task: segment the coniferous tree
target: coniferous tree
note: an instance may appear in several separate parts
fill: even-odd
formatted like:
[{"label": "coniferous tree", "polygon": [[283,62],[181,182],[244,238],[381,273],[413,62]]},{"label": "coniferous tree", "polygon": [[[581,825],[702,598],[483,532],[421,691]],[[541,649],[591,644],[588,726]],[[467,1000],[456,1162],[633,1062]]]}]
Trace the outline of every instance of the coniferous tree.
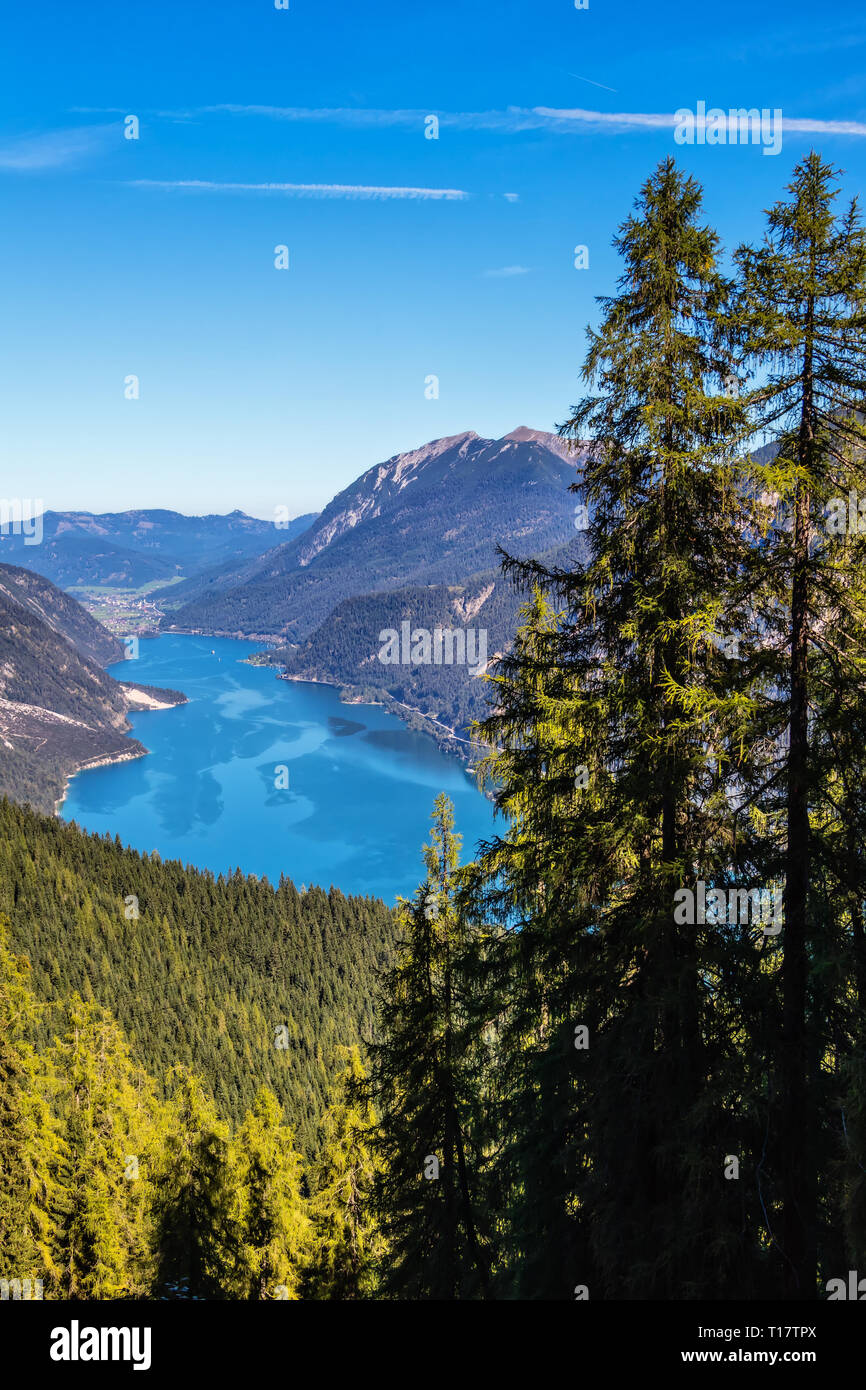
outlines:
[{"label": "coniferous tree", "polygon": [[240,1259],[237,1218],[242,1203],[237,1174],[232,1158],[228,1125],[218,1119],[214,1105],[198,1078],[181,1067],[174,1068],[171,1077],[173,1089],[154,1176],[157,1255],[156,1284],[161,1297],[188,1298],[224,1298],[237,1283]]},{"label": "coniferous tree", "polygon": [[[819,1168],[826,1167],[834,1134],[855,1185],[865,1137],[860,1119],[854,1121],[855,1151],[845,1130],[845,1097],[835,1096],[836,1119],[828,1125],[830,1095],[824,1078],[835,1057],[854,1089],[853,1115],[862,1115],[862,1025],[841,1024],[838,1005],[863,988],[863,914],[866,886],[859,785],[866,770],[861,733],[866,656],[866,591],[862,582],[866,508],[858,509],[866,486],[864,408],[866,383],[866,241],[856,202],[838,211],[839,174],[813,152],[796,167],[787,198],[771,207],[764,245],[739,248],[741,349],[758,372],[748,401],[772,455],[759,472],[768,495],[790,518],[770,530],[763,552],[763,583],[757,598],[765,641],[759,655],[766,687],[760,723],[768,756],[756,759],[749,778],[751,800],[768,819],[768,854],[780,861],[785,884],[781,1024],[775,1076],[772,1167],[780,1213],[773,1234],[786,1294],[796,1298],[814,1298],[821,1227],[836,1220],[819,1188]],[[855,980],[844,964],[853,960]]]},{"label": "coniferous tree", "polygon": [[730,287],[718,267],[718,237],[700,222],[701,189],[666,159],[646,185],[614,244],[625,262],[618,295],[601,301],[604,317],[590,341],[583,379],[594,389],[560,432],[575,443],[589,434],[581,491],[591,557],[585,569],[557,570],[505,557],[506,571],[542,591],[516,644],[493,679],[497,709],[480,728],[494,752],[487,772],[513,825],[481,856],[480,912],[499,913],[503,936],[491,970],[501,978],[505,1187],[513,1213],[512,1288],[526,1297],[572,1297],[575,1287],[594,1285],[596,1295],[678,1297],[714,1292],[743,1260],[742,1215],[722,1175],[728,1135],[724,1101],[739,1082],[716,1000],[723,980],[730,990],[751,970],[755,949],[747,926],[675,919],[677,893],[728,882],[732,874],[731,811],[725,780],[732,749],[740,747],[754,701],[748,674],[734,653],[750,639],[746,542],[751,506],[738,458],[748,419],[736,391],[736,339],[729,320]]},{"label": "coniferous tree", "polygon": [[145,1155],[150,1142],[155,1108],[150,1080],[131,1060],[128,1044],[110,1014],[76,995],[63,1007],[62,1033],[48,1054],[54,1075],[63,1083],[57,1102],[64,1147],[61,1281],[65,1298],[111,1298],[142,1294],[151,1278],[149,1230],[150,1189]]},{"label": "coniferous tree", "polygon": [[333,1085],[324,1119],[321,1150],[313,1171],[310,1213],[314,1229],[312,1253],[306,1281],[305,1296],[320,1299],[352,1300],[373,1298],[376,1290],[376,1266],[383,1258],[383,1244],[372,1207],[376,1169],[371,1142],[375,1116],[366,1094],[369,1079],[362,1062],[358,1046],[344,1050],[345,1066]]},{"label": "coniferous tree", "polygon": [[56,1278],[58,1173],[61,1163],[62,1143],[50,1104],[51,1089],[46,1069],[31,1044],[41,1007],[33,993],[28,962],[10,951],[8,923],[0,916],[0,1279],[28,1284],[33,1297],[37,1280],[48,1281]]},{"label": "coniferous tree", "polygon": [[479,1192],[483,1162],[478,1097],[472,1083],[471,1040],[467,1033],[467,1003],[463,993],[461,963],[466,947],[465,927],[455,901],[459,846],[453,827],[453,807],[442,794],[436,799],[430,843],[425,848],[427,875],[412,902],[404,904],[402,921],[406,935],[397,963],[385,978],[380,1022],[382,1041],[373,1045],[372,1091],[378,1116],[373,1145],[381,1170],[377,1180],[377,1209],[388,1250],[384,1286],[387,1293],[406,1298],[453,1299],[485,1296],[489,1282],[489,1254]]},{"label": "coniferous tree", "polygon": [[281,1107],[272,1092],[263,1087],[238,1130],[235,1143],[237,1179],[241,1191],[238,1224],[239,1259],[236,1285],[240,1297],[254,1300],[275,1299],[298,1299],[311,1239],[311,1224],[302,1193],[302,1161],[294,1146],[293,1134],[284,1123]]},{"label": "coniferous tree", "polygon": [[7,1279],[29,1277],[33,1271],[35,1252],[28,1217],[29,1199],[26,1158],[26,1137],[23,1113],[23,1095],[27,1074],[22,1044],[32,1024],[36,1009],[35,1001],[27,986],[27,977],[23,964],[12,955],[7,945],[8,931],[5,922],[0,922],[0,1090],[0,1248],[3,1252],[1,1276]]}]

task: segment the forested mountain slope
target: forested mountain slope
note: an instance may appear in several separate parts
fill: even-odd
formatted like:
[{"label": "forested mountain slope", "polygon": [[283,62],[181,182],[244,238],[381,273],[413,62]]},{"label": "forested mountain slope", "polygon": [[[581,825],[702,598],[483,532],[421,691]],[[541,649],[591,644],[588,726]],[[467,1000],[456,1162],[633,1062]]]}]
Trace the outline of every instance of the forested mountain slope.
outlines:
[{"label": "forested mountain slope", "polygon": [[[68,776],[84,766],[144,755],[146,749],[136,740],[128,737],[127,709],[140,707],[143,700],[101,669],[101,663],[118,661],[123,655],[123,646],[78,603],[43,577],[5,564],[0,567],[0,792],[48,812],[54,809]],[[165,699],[169,704],[184,698],[173,691]]]},{"label": "forested mountain slope", "polygon": [[107,665],[124,657],[121,643],[75,600],[40,575],[16,566],[0,564],[0,599],[5,616],[11,612],[10,605],[19,605],[74,645],[81,656],[100,665]]},{"label": "forested mountain slope", "polygon": [[[398,701],[396,713],[406,718],[405,705],[422,717],[406,721],[433,735],[447,750],[469,756],[469,724],[489,712],[490,685],[482,678],[498,656],[510,648],[528,594],[514,585],[499,569],[493,569],[456,584],[417,585],[345,599],[301,645],[272,649],[257,659],[264,664],[279,664],[289,678],[327,681],[342,686],[356,698]],[[443,661],[386,663],[381,660],[383,631],[402,632],[407,621],[411,632],[423,630],[432,634],[439,628],[453,633],[473,661],[446,660],[453,648],[443,646]],[[585,540],[578,536],[540,557],[553,565],[581,564],[585,555]],[[453,732],[453,740],[439,724]]]},{"label": "forested mountain slope", "polygon": [[125,738],[127,701],[123,688],[74,643],[77,638],[85,648],[117,660],[123,649],[78,605],[43,578],[4,565],[0,570],[0,791],[50,812],[61,794],[66,777],[80,766],[106,758],[141,755],[145,750],[139,742]]},{"label": "forested mountain slope", "polygon": [[338,1049],[370,1035],[376,972],[390,962],[396,931],[394,914],[379,899],[346,897],[338,890],[313,887],[301,895],[288,879],[276,886],[240,873],[224,878],[122,848],[120,844],[1,800],[0,805],[0,913],[10,920],[14,947],[29,957],[35,989],[42,999],[59,999],[77,992],[111,1010],[130,1039],[135,1057],[161,1085],[167,1069],[186,1063],[204,1078],[224,1115],[238,1120],[265,1084],[281,1099],[302,1147],[311,1147]]}]

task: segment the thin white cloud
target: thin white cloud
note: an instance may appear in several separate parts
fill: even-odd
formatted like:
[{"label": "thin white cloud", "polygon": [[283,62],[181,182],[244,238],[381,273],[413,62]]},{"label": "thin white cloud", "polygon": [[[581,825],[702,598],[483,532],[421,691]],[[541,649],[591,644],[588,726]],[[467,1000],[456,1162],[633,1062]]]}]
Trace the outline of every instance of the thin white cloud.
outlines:
[{"label": "thin white cloud", "polygon": [[[540,107],[533,109],[537,114],[565,127],[572,125],[592,125],[598,127],[625,127],[664,128],[676,125],[675,114],[659,113],[605,113],[580,109],[563,109]],[[859,122],[787,117],[782,115],[782,131],[793,133],[812,133],[866,136],[866,124]],[[713,103],[707,102],[708,113]],[[718,108],[725,110],[737,108]]]},{"label": "thin white cloud", "polygon": [[223,192],[253,192],[280,193],[295,197],[378,200],[463,200],[470,196],[465,190],[413,187],[330,184],[257,183],[223,182],[204,180],[161,180],[141,179],[128,181],[130,186],[174,190],[189,190]]},{"label": "thin white cloud", "polygon": [[430,113],[411,109],[331,108],[282,107],[270,105],[224,103],[200,108],[201,114],[223,114],[261,116],[282,121],[368,125],[396,125],[421,123]]},{"label": "thin white cloud", "polygon": [[485,270],[483,273],[486,278],[509,278],[517,276],[521,276],[530,273],[529,268],[521,265],[512,265],[499,268]]},{"label": "thin white cloud", "polygon": [[[507,133],[544,129],[562,132],[573,132],[584,127],[615,132],[630,128],[667,129],[675,125],[675,113],[625,112],[605,112],[583,108],[511,107],[500,110],[477,112],[434,112],[406,109],[389,110],[370,108],[313,108],[231,104],[222,104],[201,108],[201,114],[229,114],[259,116],[296,123],[333,123],[357,126],[422,126],[428,115],[437,113],[440,125],[463,129],[501,131]],[[783,129],[792,133],[811,133],[866,136],[866,124],[860,122],[791,117],[783,117]],[[714,103],[707,99],[708,108]]]},{"label": "thin white cloud", "polygon": [[13,171],[36,171],[74,164],[104,147],[111,138],[119,139],[117,125],[99,125],[44,132],[40,134],[17,137],[0,144],[0,170]]},{"label": "thin white cloud", "polygon": [[533,114],[555,128],[571,128],[582,125],[590,125],[598,128],[621,129],[628,127],[634,127],[662,129],[675,126],[675,117],[673,113],[602,112],[580,108],[566,109],[542,107],[533,108]]},{"label": "thin white cloud", "polygon": [[501,110],[474,112],[440,112],[419,109],[331,108],[283,107],[262,105],[220,104],[199,109],[201,114],[223,114],[261,117],[295,123],[339,124],[360,127],[423,127],[428,115],[436,114],[442,127],[510,132],[544,128],[548,121],[529,109],[511,107]]},{"label": "thin white cloud", "polygon": [[[604,112],[585,108],[515,107],[477,112],[432,112],[428,110],[330,107],[314,108],[248,104],[225,103],[188,110],[159,110],[148,113],[159,120],[190,121],[204,116],[221,114],[260,117],[293,123],[339,124],[357,127],[423,127],[429,115],[436,114],[441,127],[511,133],[539,130],[575,134],[585,129],[601,132],[618,133],[628,129],[670,129],[676,124],[676,114],[664,112]],[[846,120],[830,120],[783,116],[783,130],[795,134],[819,134],[866,137],[866,123]],[[81,132],[57,132],[54,136],[34,137],[34,141],[73,137]],[[119,112],[121,108],[104,108],[105,114]],[[93,111],[97,108],[74,108],[78,112]],[[714,103],[708,97],[705,103],[709,109]]]},{"label": "thin white cloud", "polygon": [[820,133],[861,136],[866,136],[866,123],[849,121],[830,121],[783,117],[782,124],[783,130],[793,133]]}]

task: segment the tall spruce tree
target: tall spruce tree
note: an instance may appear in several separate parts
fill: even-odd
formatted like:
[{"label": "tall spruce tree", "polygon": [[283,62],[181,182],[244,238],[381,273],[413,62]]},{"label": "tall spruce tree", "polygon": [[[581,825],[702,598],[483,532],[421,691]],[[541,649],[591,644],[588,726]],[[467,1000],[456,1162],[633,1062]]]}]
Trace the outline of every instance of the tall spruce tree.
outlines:
[{"label": "tall spruce tree", "polygon": [[466,928],[455,902],[460,838],[454,832],[453,807],[444,794],[436,798],[430,843],[424,847],[427,875],[411,903],[404,903],[402,920],[405,936],[396,964],[385,976],[380,1021],[381,1041],[372,1046],[372,1093],[378,1117],[372,1143],[381,1169],[376,1186],[376,1204],[388,1250],[384,1286],[387,1294],[414,1299],[462,1299],[486,1295],[489,1284],[489,1253],[479,1191],[483,1158],[478,1096],[473,1084],[472,1051],[461,965],[466,948]]},{"label": "tall spruce tree", "polygon": [[747,581],[751,502],[738,457],[749,423],[737,389],[736,339],[729,316],[730,286],[718,267],[718,238],[700,221],[701,191],[669,158],[647,182],[614,243],[625,264],[617,296],[602,299],[603,323],[590,337],[583,379],[593,390],[560,431],[575,443],[590,435],[580,491],[588,525],[589,563],[566,570],[505,557],[505,569],[517,582],[538,591],[517,642],[493,679],[496,710],[478,730],[494,750],[486,770],[512,828],[485,847],[478,869],[479,916],[498,917],[503,930],[487,976],[498,983],[503,1182],[511,1212],[511,1290],[521,1296],[568,1298],[588,1287],[595,1297],[684,1297],[717,1293],[734,1280],[744,1293],[746,1245],[741,1200],[722,1174],[732,1140],[728,1100],[742,1085],[722,994],[734,999],[755,967],[755,940],[748,924],[675,920],[674,901],[681,889],[728,883],[732,877],[732,813],[727,788],[731,750],[741,750],[753,709],[751,678],[738,654],[752,630]]},{"label": "tall spruce tree", "polygon": [[[764,488],[790,519],[771,528],[762,556],[764,580],[757,601],[764,638],[759,658],[766,686],[761,721],[767,755],[752,768],[750,797],[768,821],[769,851],[780,861],[785,883],[781,1026],[775,1073],[772,1155],[773,1193],[781,1209],[772,1237],[781,1265],[781,1283],[790,1298],[814,1298],[822,1227],[840,1224],[819,1171],[841,1160],[862,1195],[857,1170],[864,1158],[862,1024],[851,1030],[850,997],[863,999],[863,910],[866,888],[860,784],[866,768],[862,742],[864,681],[866,677],[866,591],[863,580],[866,475],[864,471],[866,372],[866,244],[856,202],[838,210],[839,174],[812,151],[796,168],[786,198],[771,207],[763,246],[739,248],[741,348],[758,374],[749,402],[772,455],[761,471]],[[841,1066],[847,1081],[828,1086],[827,1073]],[[862,1214],[854,1223],[863,1249]],[[854,1119],[852,1131],[846,1130],[845,1105]],[[847,1001],[849,1023],[837,1017]]]}]

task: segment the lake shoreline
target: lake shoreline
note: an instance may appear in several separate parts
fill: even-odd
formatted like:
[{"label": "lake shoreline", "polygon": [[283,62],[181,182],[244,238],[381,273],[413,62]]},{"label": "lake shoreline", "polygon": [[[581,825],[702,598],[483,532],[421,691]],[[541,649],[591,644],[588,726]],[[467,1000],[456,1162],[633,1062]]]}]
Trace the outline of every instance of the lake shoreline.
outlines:
[{"label": "lake shoreline", "polygon": [[121,750],[114,754],[101,755],[94,759],[87,760],[65,775],[62,795],[55,803],[54,817],[59,817],[61,809],[67,798],[72,780],[81,773],[101,767],[133,761],[149,756],[149,750]]},{"label": "lake shoreline", "polygon": [[[182,692],[154,687],[145,687],[133,682],[123,682],[116,679],[126,701],[127,713],[137,713],[147,711],[165,711],[188,703],[188,697]],[[121,749],[114,753],[104,754],[85,761],[65,775],[62,794],[55,802],[54,816],[59,818],[61,809],[68,796],[71,781],[81,773],[101,767],[132,761],[150,755],[150,749],[140,748]],[[131,724],[126,736],[131,732]],[[156,698],[169,696],[173,698]]]},{"label": "lake shoreline", "polygon": [[[413,891],[424,871],[421,848],[429,835],[430,810],[437,794],[451,796],[467,848],[490,838],[493,809],[460,761],[449,755],[424,731],[407,729],[398,709],[372,691],[342,690],[334,681],[293,679],[276,685],[282,671],[263,672],[245,659],[262,648],[255,641],[165,632],[162,640],[141,645],[138,680],[152,695],[169,686],[186,693],[188,702],[175,721],[133,717],[134,732],[151,753],[147,764],[113,747],[75,772],[106,767],[100,778],[67,780],[57,815],[92,833],[119,836],[124,845],[217,874],[240,872],[278,882],[283,874],[294,881],[339,887],[344,894],[392,899]],[[127,665],[109,668],[120,678],[130,670]]]},{"label": "lake shoreline", "polygon": [[[304,675],[291,674],[275,663],[250,663],[254,665],[276,666],[278,679],[296,683],[326,686],[339,691],[341,703],[347,705],[378,707],[390,711],[412,732],[418,732],[429,738],[439,750],[458,761],[468,770],[472,766],[468,751],[458,745],[472,746],[471,741],[458,734],[448,725],[419,709],[408,705],[385,692],[377,692],[385,698],[375,699],[365,692],[342,682]],[[405,716],[414,716],[414,720]]]},{"label": "lake shoreline", "polygon": [[[343,682],[308,675],[290,674],[282,663],[270,661],[261,662],[251,659],[259,653],[253,653],[239,660],[250,666],[274,667],[276,679],[299,683],[327,686],[340,692],[340,702],[347,705],[366,705],[390,710],[410,731],[422,733],[442,752],[458,761],[471,777],[474,768],[468,750],[473,744],[442,721],[383,692],[384,699],[370,698],[362,691]],[[207,632],[202,629],[163,629],[164,634],[185,635],[264,643],[263,651],[285,645],[285,638],[272,634],[244,634],[219,631]],[[481,794],[492,801],[492,796],[486,791]]]}]

